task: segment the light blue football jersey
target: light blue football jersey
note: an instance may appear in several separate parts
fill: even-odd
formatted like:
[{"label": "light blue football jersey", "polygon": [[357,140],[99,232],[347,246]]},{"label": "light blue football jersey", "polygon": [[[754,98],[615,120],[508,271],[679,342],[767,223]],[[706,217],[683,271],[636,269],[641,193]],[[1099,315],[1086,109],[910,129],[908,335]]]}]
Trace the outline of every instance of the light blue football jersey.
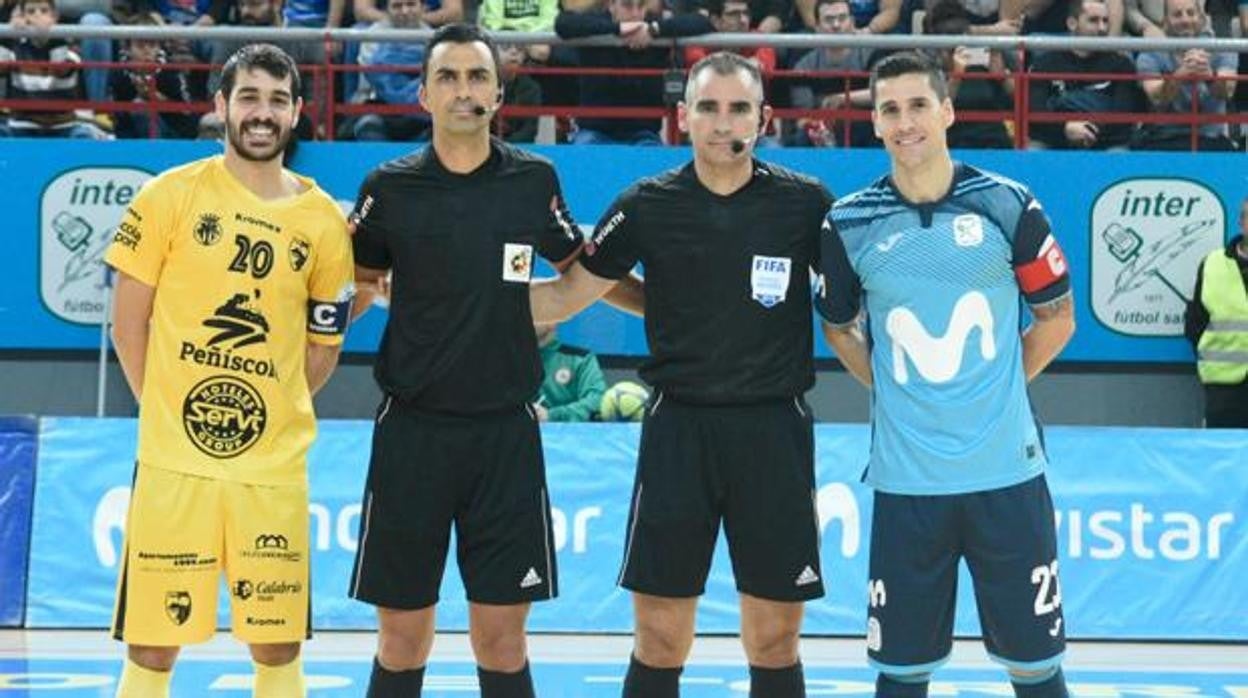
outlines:
[{"label": "light blue football jersey", "polygon": [[[1049,233],[1048,223],[1031,194],[1021,184],[959,164],[950,194],[930,204],[911,204],[901,197],[887,177],[837,202],[831,210],[823,247],[824,284],[818,310],[833,324],[844,324],[865,307],[873,373],[872,446],[865,481],[878,490],[899,494],[928,495],[981,491],[1014,485],[1041,474],[1047,461],[1027,392],[1020,333],[1024,302],[1013,268],[1032,260]],[[1044,294],[1043,302],[1068,292],[1069,280],[1065,275]]]}]

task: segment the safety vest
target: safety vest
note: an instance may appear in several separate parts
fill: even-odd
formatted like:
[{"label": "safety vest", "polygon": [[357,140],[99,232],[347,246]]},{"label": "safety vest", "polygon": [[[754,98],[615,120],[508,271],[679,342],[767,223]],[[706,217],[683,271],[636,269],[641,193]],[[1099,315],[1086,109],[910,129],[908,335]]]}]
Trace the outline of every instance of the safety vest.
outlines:
[{"label": "safety vest", "polygon": [[1226,254],[1223,248],[1211,252],[1203,262],[1203,282],[1200,300],[1209,314],[1209,323],[1197,345],[1198,371],[1202,384],[1240,384],[1248,377],[1248,293],[1236,260]]}]

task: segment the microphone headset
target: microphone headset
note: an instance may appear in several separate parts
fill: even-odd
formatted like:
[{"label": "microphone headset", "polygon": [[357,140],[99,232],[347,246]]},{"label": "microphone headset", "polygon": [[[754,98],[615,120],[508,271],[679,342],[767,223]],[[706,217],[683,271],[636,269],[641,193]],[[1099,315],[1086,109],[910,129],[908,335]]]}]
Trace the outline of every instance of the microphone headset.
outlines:
[{"label": "microphone headset", "polygon": [[[473,107],[473,113],[477,116],[485,116],[492,113],[498,109],[497,105],[489,107],[481,105],[477,105]],[[502,102],[504,94],[500,88],[496,96],[496,101],[500,103]]]},{"label": "microphone headset", "polygon": [[[744,152],[746,148],[754,142],[758,137],[759,133],[756,133],[746,138],[738,139],[733,139],[730,143],[730,148],[733,153],[738,155]],[[758,127],[758,131],[761,131],[765,124],[765,118],[760,108]]]}]

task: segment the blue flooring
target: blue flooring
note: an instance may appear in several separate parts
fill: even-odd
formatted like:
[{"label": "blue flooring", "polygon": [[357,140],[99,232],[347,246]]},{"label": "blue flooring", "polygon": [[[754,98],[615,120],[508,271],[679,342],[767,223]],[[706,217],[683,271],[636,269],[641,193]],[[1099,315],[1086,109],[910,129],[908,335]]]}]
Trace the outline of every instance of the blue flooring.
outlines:
[{"label": "blue flooring", "polygon": [[[1248,698],[1248,666],[1242,674],[1118,670],[1110,671],[1067,671],[1072,695],[1090,698]],[[0,698],[23,696],[57,698],[112,697],[121,660],[0,659]],[[534,676],[540,698],[612,698],[618,695],[625,666],[621,664],[539,664],[534,667]],[[250,663],[234,660],[205,661],[187,658],[178,665],[171,694],[177,698],[250,696]],[[310,698],[343,698],[363,696],[370,667],[366,662],[313,660],[306,663]],[[690,665],[683,675],[682,698],[745,698],[748,694],[748,673],[743,667]],[[1012,692],[1001,671],[948,669],[938,672],[931,689],[932,698],[963,696],[1012,697]],[[871,696],[874,676],[869,669],[825,667],[807,667],[807,696]],[[464,698],[478,695],[474,666],[468,663],[436,662],[430,665],[423,698]]]}]

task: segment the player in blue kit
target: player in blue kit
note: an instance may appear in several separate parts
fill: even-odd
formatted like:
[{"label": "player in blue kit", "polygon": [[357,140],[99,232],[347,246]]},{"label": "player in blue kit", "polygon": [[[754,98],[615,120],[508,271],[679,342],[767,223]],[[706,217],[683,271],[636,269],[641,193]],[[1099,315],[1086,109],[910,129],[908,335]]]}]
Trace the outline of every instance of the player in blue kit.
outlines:
[{"label": "player in blue kit", "polygon": [[1008,669],[1015,693],[1022,698],[1048,698],[1068,695],[1060,666],[1065,644],[1053,509],[1044,474],[1048,456],[1027,395],[1027,384],[1056,357],[1075,331],[1068,267],[1038,200],[1021,184],[952,160],[944,137],[955,116],[941,69],[917,53],[899,53],[879,63],[872,72],[873,123],[891,158],[891,174],[834,204],[822,237],[820,292],[815,305],[825,320],[825,334],[849,372],[872,390],[872,446],[865,481],[874,488],[867,639],[870,663],[879,671],[876,696],[925,697],[930,675],[951,653],[958,564],[963,557],[970,568],[987,652]]}]

